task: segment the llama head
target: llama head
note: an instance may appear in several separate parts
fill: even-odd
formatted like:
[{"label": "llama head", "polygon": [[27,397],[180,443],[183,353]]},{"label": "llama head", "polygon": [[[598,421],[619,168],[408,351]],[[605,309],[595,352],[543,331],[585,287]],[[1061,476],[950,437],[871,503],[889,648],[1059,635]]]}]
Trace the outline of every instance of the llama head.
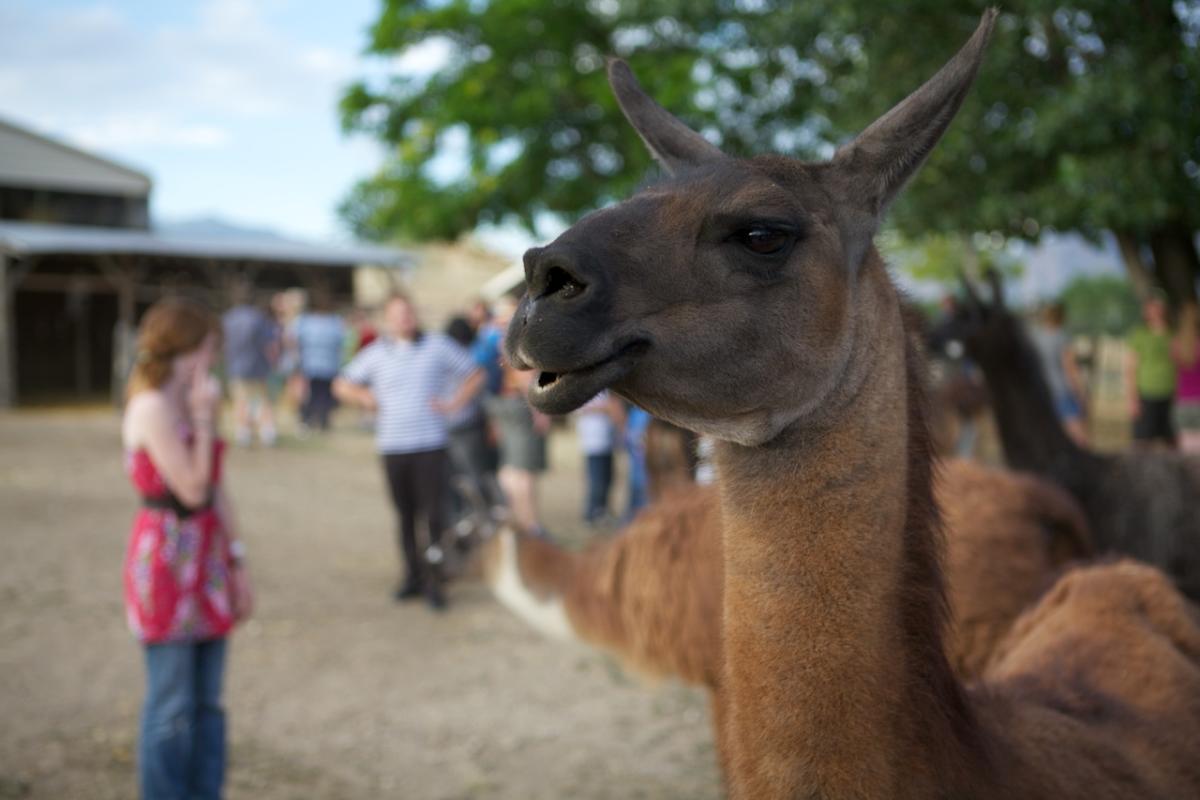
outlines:
[{"label": "llama head", "polygon": [[976,286],[965,275],[961,278],[965,299],[954,312],[951,320],[949,334],[962,342],[968,355],[974,360],[984,365],[1019,365],[1022,361],[1020,357],[1024,340],[1020,320],[1007,308],[1002,277],[992,268],[985,273],[991,292],[991,300],[985,300]]},{"label": "llama head", "polygon": [[780,156],[761,156],[745,160],[728,157],[657,104],[644,92],[624,62],[610,61],[609,78],[621,108],[669,177],[621,203],[586,216],[549,245],[525,253],[527,293],[508,330],[507,349],[513,364],[539,372],[529,395],[534,406],[549,413],[566,413],[608,386],[660,417],[696,431],[743,444],[760,444],[826,401],[845,379],[858,331],[868,330],[877,311],[858,278],[873,255],[872,238],[887,207],[928,155],[957,112],[977,72],[996,14],[988,11],[971,39],[937,74],[824,163],[807,163]]}]

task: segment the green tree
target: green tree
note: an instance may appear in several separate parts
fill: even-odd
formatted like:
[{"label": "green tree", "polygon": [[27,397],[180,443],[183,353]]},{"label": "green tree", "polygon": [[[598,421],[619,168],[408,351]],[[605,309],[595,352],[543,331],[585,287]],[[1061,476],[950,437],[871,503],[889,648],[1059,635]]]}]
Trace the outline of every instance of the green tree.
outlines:
[{"label": "green tree", "polygon": [[[453,54],[447,66],[428,79],[361,80],[345,91],[342,123],[350,130],[366,131],[395,147],[383,170],[359,183],[344,204],[345,217],[364,236],[444,237],[513,215],[529,226],[541,210],[573,217],[626,193],[644,178],[651,164],[633,133],[624,125],[604,83],[603,56],[626,57],[657,99],[734,155],[768,151],[820,158],[929,76],[970,33],[986,3],[973,0],[809,0],[447,0],[439,3],[387,0],[370,34],[368,52],[386,57],[435,38],[451,43]],[[1192,235],[1200,221],[1200,0],[1017,0],[1005,7],[980,81],[952,129],[893,213],[893,223],[908,239],[934,232],[967,237],[977,232],[1035,239],[1045,229],[1115,232],[1136,287],[1160,283],[1177,299],[1192,294],[1200,265]],[[463,143],[468,170],[451,181],[439,180],[429,165],[455,136]]]},{"label": "green tree", "polygon": [[998,271],[1008,282],[1020,276],[1023,266],[1005,250],[1003,237],[978,234],[970,238],[952,233],[928,233],[914,240],[907,240],[901,237],[884,236],[880,247],[889,260],[917,280],[935,282],[947,285],[956,285],[963,276],[975,281],[982,281],[989,270]]},{"label": "green tree", "polygon": [[1138,300],[1129,281],[1113,276],[1082,276],[1076,278],[1063,290],[1061,298],[1065,311],[1068,326],[1073,333],[1087,336],[1110,335],[1125,335],[1139,320],[1140,314]]}]

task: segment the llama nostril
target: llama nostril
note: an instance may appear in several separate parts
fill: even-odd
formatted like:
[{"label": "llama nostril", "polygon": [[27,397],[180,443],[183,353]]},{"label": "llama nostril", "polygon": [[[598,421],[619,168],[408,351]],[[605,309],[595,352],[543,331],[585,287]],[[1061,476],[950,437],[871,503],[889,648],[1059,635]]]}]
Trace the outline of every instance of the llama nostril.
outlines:
[{"label": "llama nostril", "polygon": [[545,287],[540,296],[544,297],[557,296],[563,300],[570,300],[582,294],[588,285],[560,266],[552,266],[547,270],[545,278]]}]

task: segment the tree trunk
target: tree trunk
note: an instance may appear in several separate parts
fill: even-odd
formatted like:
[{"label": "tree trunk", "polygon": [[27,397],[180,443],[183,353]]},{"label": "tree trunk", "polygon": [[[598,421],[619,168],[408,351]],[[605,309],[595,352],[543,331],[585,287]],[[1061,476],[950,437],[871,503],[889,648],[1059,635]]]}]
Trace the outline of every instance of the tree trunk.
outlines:
[{"label": "tree trunk", "polygon": [[1114,233],[1126,270],[1138,300],[1142,303],[1151,296],[1155,288],[1155,283],[1151,266],[1147,263],[1142,254],[1142,243],[1136,235],[1130,231],[1121,230]]},{"label": "tree trunk", "polygon": [[1177,309],[1185,304],[1197,302],[1196,281],[1200,274],[1200,261],[1190,228],[1182,225],[1174,224],[1154,230],[1150,236],[1150,242],[1156,265],[1156,271],[1163,286],[1167,292],[1171,307]]}]

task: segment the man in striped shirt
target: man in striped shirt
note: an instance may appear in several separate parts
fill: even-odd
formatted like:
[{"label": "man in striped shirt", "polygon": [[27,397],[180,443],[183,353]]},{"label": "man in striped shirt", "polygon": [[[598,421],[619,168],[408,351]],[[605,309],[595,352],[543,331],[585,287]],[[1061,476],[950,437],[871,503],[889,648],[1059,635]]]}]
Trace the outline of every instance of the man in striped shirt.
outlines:
[{"label": "man in striped shirt", "polygon": [[[342,401],[376,411],[376,448],[381,455],[391,496],[399,517],[399,537],[407,574],[394,595],[399,601],[424,595],[432,608],[439,610],[445,607],[442,585],[440,540],[445,527],[444,510],[448,474],[447,461],[448,428],[446,416],[466,405],[482,387],[486,376],[467,351],[442,333],[422,331],[411,299],[402,295],[393,295],[384,306],[384,335],[358,353],[334,382],[334,394]],[[424,548],[418,548],[417,520],[425,522]]]}]

